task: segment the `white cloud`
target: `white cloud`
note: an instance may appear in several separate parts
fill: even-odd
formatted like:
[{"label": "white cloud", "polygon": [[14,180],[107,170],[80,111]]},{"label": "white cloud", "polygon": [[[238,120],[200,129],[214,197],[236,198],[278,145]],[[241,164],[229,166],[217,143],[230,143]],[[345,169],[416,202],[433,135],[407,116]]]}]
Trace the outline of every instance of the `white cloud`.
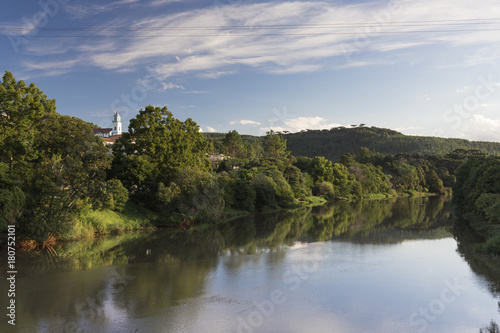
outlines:
[{"label": "white cloud", "polygon": [[316,129],[331,129],[331,128],[343,126],[343,125],[336,123],[332,123],[321,117],[318,116],[314,117],[299,117],[282,120],[280,124],[276,124],[275,120],[271,121],[270,126],[266,127],[262,127],[261,130],[266,132],[270,130],[283,132],[282,131],[296,132],[309,129],[311,130]]},{"label": "white cloud", "polygon": [[69,4],[64,6],[65,11],[69,14],[74,18],[78,19],[82,19],[88,16],[95,15],[114,10],[120,7],[127,6],[138,3],[141,0],[120,0],[105,4],[89,4],[88,1],[82,2],[77,2],[73,4]]},{"label": "white cloud", "polygon": [[181,2],[183,0],[154,0],[149,4],[152,6],[159,6],[166,5],[177,2]]},{"label": "white cloud", "polygon": [[464,126],[463,136],[469,139],[477,140],[482,141],[496,141],[500,142],[500,119],[493,119],[485,117],[484,115],[477,114],[472,116],[468,123]]},{"label": "white cloud", "polygon": [[230,125],[238,124],[247,125],[260,125],[262,124],[256,121],[250,120],[240,120],[238,121],[230,121]]},{"label": "white cloud", "polygon": [[462,87],[457,89],[456,92],[460,94],[465,93],[469,93],[472,89],[472,87],[470,86],[464,86]]},{"label": "white cloud", "polygon": [[217,130],[215,128],[208,126],[206,127],[208,132],[217,132]]},{"label": "white cloud", "polygon": [[204,94],[208,93],[207,91],[193,90],[189,91],[185,91],[184,93],[189,94]]},{"label": "white cloud", "polygon": [[221,76],[225,75],[232,74],[236,73],[236,71],[208,71],[210,72],[201,73],[197,75],[199,78],[208,79],[215,79],[220,77]]},{"label": "white cloud", "polygon": [[[405,51],[410,54],[426,46],[433,45],[446,48],[473,45],[476,51],[474,55],[457,53],[457,57],[470,64],[490,62],[500,58],[500,33],[486,30],[495,26],[489,24],[473,25],[470,19],[490,18],[492,13],[500,12],[500,2],[491,0],[483,0],[480,5],[469,0],[414,0],[397,2],[389,13],[387,2],[370,2],[353,5],[315,1],[271,2],[238,2],[175,13],[160,12],[143,17],[137,15],[131,25],[129,18],[117,18],[102,31],[101,48],[108,43],[112,48],[90,50],[96,42],[83,40],[72,47],[80,52],[79,61],[102,68],[119,71],[128,70],[149,63],[156,63],[155,70],[163,79],[177,75],[192,75],[202,78],[213,79],[239,71],[243,66],[274,74],[285,74],[317,71],[329,68],[348,68],[389,64],[398,61],[408,61],[408,57],[388,57],[387,53]],[[119,0],[106,5],[91,5],[80,3],[64,7],[83,17],[123,7],[140,6],[139,0]],[[448,20],[451,16],[454,20],[454,25],[410,24],[403,25],[396,22],[435,21]],[[134,28],[126,33],[133,38],[113,38],[123,27]],[[168,4],[173,0],[153,0],[145,6]],[[370,54],[369,60],[356,56]],[[376,16],[386,21],[377,23]],[[423,62],[422,57],[411,57]],[[355,25],[351,22],[367,22]]]},{"label": "white cloud", "polygon": [[479,107],[485,108],[498,107],[498,104],[492,103],[483,103],[479,105],[481,106]]},{"label": "white cloud", "polygon": [[163,90],[172,89],[184,89],[182,90],[186,89],[181,85],[177,85],[172,83],[162,83],[162,88]]}]

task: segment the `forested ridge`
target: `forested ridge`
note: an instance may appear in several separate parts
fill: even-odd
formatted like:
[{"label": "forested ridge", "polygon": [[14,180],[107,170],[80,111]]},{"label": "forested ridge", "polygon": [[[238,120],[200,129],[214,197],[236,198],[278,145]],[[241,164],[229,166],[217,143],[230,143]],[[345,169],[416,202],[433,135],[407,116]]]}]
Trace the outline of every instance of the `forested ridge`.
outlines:
[{"label": "forested ridge", "polygon": [[361,146],[381,153],[390,154],[406,153],[410,154],[419,153],[431,155],[443,156],[457,149],[471,150],[472,149],[478,149],[489,154],[495,155],[500,153],[500,143],[496,142],[487,142],[471,141],[459,139],[419,136],[409,136],[393,130],[383,128],[371,127],[356,127],[352,128],[333,128],[330,130],[309,130],[297,133],[291,133],[283,135],[287,139],[288,148],[293,155],[310,157],[319,156],[323,156],[333,161],[339,161],[343,153],[356,153]]}]

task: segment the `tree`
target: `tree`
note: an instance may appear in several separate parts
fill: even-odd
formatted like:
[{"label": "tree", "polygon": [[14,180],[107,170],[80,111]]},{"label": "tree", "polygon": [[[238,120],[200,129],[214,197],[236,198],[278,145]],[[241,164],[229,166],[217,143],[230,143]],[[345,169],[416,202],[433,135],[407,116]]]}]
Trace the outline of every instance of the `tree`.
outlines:
[{"label": "tree", "polygon": [[174,179],[167,188],[161,182],[157,194],[160,201],[168,211],[180,213],[186,221],[192,219],[205,222],[215,222],[219,217],[225,205],[221,188],[216,177],[212,174],[206,171],[190,167],[186,167],[175,175]]},{"label": "tree", "polygon": [[328,182],[333,183],[333,163],[322,156],[316,156],[310,161],[309,171],[308,171],[313,178],[314,182],[319,182],[319,183],[327,181]]},{"label": "tree", "polygon": [[223,144],[227,153],[231,155],[233,157],[239,157],[243,142],[242,143],[242,139],[240,135],[236,130],[232,130],[227,133],[223,140]]},{"label": "tree", "polygon": [[156,197],[156,193],[159,183],[170,184],[175,174],[188,166],[206,171],[210,170],[210,163],[206,157],[211,147],[210,143],[206,141],[198,125],[190,117],[185,122],[176,119],[166,107],[161,108],[149,105],[130,121],[128,130],[113,146],[114,159],[113,164],[113,174],[122,181],[126,187],[135,191],[135,200],[151,205]]},{"label": "tree", "polygon": [[436,193],[440,193],[442,192],[444,188],[442,180],[439,177],[437,173],[433,170],[431,170],[426,176],[426,183],[428,184],[428,188],[430,192]]},{"label": "tree", "polygon": [[11,178],[10,170],[8,165],[0,162],[0,231],[6,231],[8,225],[15,223],[18,218],[22,215],[24,209],[25,195],[21,187],[22,186],[21,181]]},{"label": "tree", "polygon": [[34,149],[38,156],[36,160],[32,161],[33,177],[24,181],[24,192],[27,196],[25,210],[20,221],[20,228],[25,235],[32,239],[43,241],[51,234],[62,235],[71,229],[71,222],[77,215],[83,207],[100,205],[106,177],[106,170],[110,167],[111,161],[108,148],[103,145],[101,140],[93,135],[92,125],[80,119],[68,116],[62,116],[55,113],[47,116],[39,126],[39,130],[34,137]]},{"label": "tree", "polygon": [[288,141],[281,136],[277,134],[272,130],[268,132],[264,138],[264,154],[266,158],[271,159],[278,160],[282,160],[286,158],[291,152],[286,151],[287,144],[285,143]]},{"label": "tree", "polygon": [[22,162],[35,158],[33,149],[34,137],[38,130],[38,126],[47,115],[55,113],[56,107],[54,99],[47,99],[47,96],[32,82],[28,87],[23,80],[17,81],[11,72],[6,71],[0,84],[0,162],[4,162],[9,164],[10,168],[14,167],[16,162]]},{"label": "tree", "polygon": [[125,205],[128,200],[129,196],[128,190],[124,187],[120,180],[116,179],[111,179],[105,184],[104,189],[104,193],[103,208],[106,208],[120,212],[122,211]]}]

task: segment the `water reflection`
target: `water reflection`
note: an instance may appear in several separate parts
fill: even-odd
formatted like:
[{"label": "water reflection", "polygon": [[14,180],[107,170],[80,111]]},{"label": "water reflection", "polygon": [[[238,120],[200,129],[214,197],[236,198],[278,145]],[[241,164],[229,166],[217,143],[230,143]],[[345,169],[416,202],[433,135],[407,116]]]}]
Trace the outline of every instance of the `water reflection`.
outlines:
[{"label": "water reflection", "polygon": [[[279,281],[280,272],[288,265],[287,250],[295,244],[331,240],[363,244],[397,244],[406,240],[450,238],[453,223],[449,201],[439,197],[425,198],[400,198],[385,200],[342,202],[330,206],[307,208],[249,216],[224,224],[185,231],[177,230],[129,233],[100,239],[69,243],[57,248],[59,258],[55,261],[45,256],[25,253],[18,256],[19,292],[16,296],[18,316],[23,319],[15,332],[109,331],[110,326],[117,332],[133,332],[136,326],[142,331],[161,332],[182,331],[180,322],[195,322],[206,315],[206,304],[226,304],[237,312],[242,303],[241,297],[203,296],[223,285],[230,295],[238,295],[245,286],[256,282],[247,280],[253,270],[261,270],[262,284],[266,285],[265,276]],[[497,265],[476,259],[466,248],[466,241],[457,235],[460,251],[474,271],[491,282],[490,290],[498,297],[500,272]],[[186,303],[190,303],[188,311],[182,310]],[[3,278],[0,287],[7,289]],[[4,331],[4,323],[0,323],[0,331]],[[234,274],[238,277],[233,279],[227,275]]]}]

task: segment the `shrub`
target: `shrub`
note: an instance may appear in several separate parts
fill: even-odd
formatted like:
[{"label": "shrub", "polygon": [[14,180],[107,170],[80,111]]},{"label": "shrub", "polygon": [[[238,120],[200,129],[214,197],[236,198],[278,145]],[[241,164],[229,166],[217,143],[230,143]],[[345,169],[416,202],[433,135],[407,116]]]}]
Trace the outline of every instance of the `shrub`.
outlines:
[{"label": "shrub", "polygon": [[156,196],[163,208],[171,213],[174,212],[182,214],[185,219],[203,220],[205,222],[214,222],[220,215],[224,207],[223,191],[220,186],[216,176],[206,171],[194,168],[187,167],[175,175],[174,180],[167,188],[160,182]]},{"label": "shrub", "polygon": [[120,212],[122,211],[125,205],[129,198],[128,191],[123,185],[121,181],[117,179],[113,179],[108,181],[106,185],[105,194],[105,199],[104,208],[106,208]]},{"label": "shrub", "polygon": [[328,182],[323,182],[315,184],[312,190],[313,195],[318,196],[322,196],[329,200],[334,199],[335,197],[335,193],[334,189],[333,184],[332,184]]}]

